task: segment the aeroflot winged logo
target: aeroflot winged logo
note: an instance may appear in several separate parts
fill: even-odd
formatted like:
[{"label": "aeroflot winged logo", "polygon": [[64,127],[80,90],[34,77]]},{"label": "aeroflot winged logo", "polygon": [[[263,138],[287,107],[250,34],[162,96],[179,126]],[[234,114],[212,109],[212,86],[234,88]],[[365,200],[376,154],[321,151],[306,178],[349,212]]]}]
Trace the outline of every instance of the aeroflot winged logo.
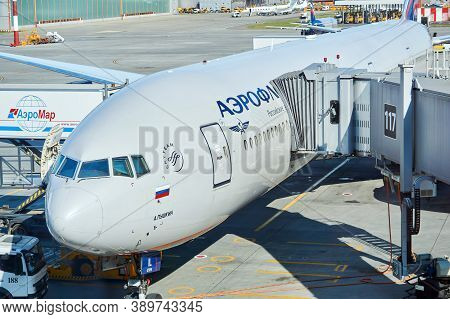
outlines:
[{"label": "aeroflot winged logo", "polygon": [[54,120],[56,116],[55,112],[50,112],[46,110],[47,106],[43,100],[36,96],[32,95],[27,95],[19,100],[16,107],[11,108],[9,112],[8,119],[15,119],[20,128],[24,131],[33,132],[38,132],[44,130],[46,127],[48,122],[50,122]]},{"label": "aeroflot winged logo", "polygon": [[235,132],[240,132],[242,135],[246,131],[249,125],[249,121],[243,122],[242,121],[238,119],[239,122],[238,125],[237,125],[230,127],[230,131],[231,130]]}]

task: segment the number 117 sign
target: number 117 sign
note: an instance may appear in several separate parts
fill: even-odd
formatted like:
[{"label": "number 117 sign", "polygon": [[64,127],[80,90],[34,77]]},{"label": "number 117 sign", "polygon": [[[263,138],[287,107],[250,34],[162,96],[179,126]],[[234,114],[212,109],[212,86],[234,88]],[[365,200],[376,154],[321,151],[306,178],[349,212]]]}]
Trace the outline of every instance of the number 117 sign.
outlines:
[{"label": "number 117 sign", "polygon": [[389,138],[396,139],[396,107],[392,105],[388,104],[384,104],[384,135]]}]

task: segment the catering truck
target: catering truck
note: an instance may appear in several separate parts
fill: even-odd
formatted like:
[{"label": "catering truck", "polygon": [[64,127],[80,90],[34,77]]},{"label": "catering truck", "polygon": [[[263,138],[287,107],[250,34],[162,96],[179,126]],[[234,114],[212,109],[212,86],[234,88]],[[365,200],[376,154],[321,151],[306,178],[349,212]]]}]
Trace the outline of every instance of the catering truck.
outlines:
[{"label": "catering truck", "polygon": [[7,139],[45,139],[54,125],[58,124],[63,127],[62,139],[66,139],[85,116],[111,94],[115,93],[115,89],[106,87],[99,84],[0,84],[0,138]]},{"label": "catering truck", "polygon": [[38,239],[34,237],[0,234],[0,299],[9,298],[42,298],[47,293],[48,287],[48,280],[47,265]]}]

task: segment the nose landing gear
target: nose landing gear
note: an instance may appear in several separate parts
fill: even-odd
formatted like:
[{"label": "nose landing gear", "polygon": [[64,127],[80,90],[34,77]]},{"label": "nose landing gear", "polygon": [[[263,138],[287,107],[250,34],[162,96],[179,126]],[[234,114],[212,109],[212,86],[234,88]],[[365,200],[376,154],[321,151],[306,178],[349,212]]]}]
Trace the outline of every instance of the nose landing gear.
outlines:
[{"label": "nose landing gear", "polygon": [[129,279],[127,283],[124,287],[128,292],[124,299],[162,299],[162,295],[157,293],[149,293],[149,288],[151,284],[151,280],[149,276],[153,273],[160,271],[161,267],[162,252],[149,252],[142,254],[135,254],[132,259],[135,265],[135,267],[140,278],[138,279]]}]

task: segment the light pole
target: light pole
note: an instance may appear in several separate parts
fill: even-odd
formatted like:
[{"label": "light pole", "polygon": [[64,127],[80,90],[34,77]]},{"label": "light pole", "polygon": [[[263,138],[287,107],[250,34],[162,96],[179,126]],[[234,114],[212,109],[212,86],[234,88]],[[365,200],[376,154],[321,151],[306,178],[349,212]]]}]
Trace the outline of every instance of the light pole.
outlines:
[{"label": "light pole", "polygon": [[20,45],[19,36],[18,14],[17,5],[17,0],[12,0],[13,6],[12,5],[13,22],[14,40],[13,44],[12,42],[11,45],[12,47],[16,47]]}]

